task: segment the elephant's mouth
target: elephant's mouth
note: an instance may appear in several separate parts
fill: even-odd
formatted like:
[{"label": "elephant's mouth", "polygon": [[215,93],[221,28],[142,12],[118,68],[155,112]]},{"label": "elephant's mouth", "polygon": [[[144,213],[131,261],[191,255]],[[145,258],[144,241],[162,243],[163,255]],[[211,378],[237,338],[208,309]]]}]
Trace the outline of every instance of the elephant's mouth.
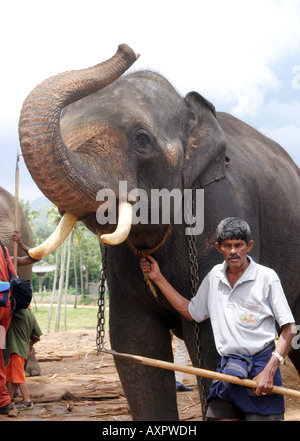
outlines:
[{"label": "elephant's mouth", "polygon": [[[77,217],[69,213],[65,213],[56,229],[48,239],[40,245],[27,251],[31,257],[35,259],[40,259],[50,254],[60,246],[68,236],[75,226],[78,219]],[[132,205],[126,201],[119,203],[119,210],[118,223],[115,232],[100,235],[100,240],[109,245],[117,245],[125,241],[130,233],[132,222]]]}]

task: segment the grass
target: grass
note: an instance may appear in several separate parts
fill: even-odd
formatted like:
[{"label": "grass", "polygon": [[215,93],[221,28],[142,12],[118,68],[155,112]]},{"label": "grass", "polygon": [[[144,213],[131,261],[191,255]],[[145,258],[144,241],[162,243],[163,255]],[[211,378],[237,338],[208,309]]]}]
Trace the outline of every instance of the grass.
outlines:
[{"label": "grass", "polygon": [[[65,330],[64,320],[65,310],[62,304],[60,316],[59,331],[82,329],[96,329],[97,323],[97,308],[91,308],[87,307],[81,308],[79,305],[76,309],[72,306],[67,307],[67,311],[66,316],[67,316],[66,323],[67,325]],[[50,306],[42,305],[35,306],[34,301],[31,305],[32,310],[43,333],[47,333],[48,324],[49,316]],[[52,311],[50,326],[50,332],[54,332],[55,330],[56,312],[57,308],[54,304]],[[105,328],[109,327],[108,326],[108,313],[107,315]]]}]

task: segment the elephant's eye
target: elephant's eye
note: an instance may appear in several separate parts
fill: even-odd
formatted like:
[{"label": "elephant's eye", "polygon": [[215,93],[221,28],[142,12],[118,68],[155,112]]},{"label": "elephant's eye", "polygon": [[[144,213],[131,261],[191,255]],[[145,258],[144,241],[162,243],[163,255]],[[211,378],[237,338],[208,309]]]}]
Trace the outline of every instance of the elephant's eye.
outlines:
[{"label": "elephant's eye", "polygon": [[147,134],[143,133],[142,133],[138,135],[137,134],[136,140],[140,145],[141,146],[146,146],[146,144],[150,142],[150,140]]},{"label": "elephant's eye", "polygon": [[138,127],[131,131],[128,135],[130,144],[137,153],[145,155],[152,151],[155,144],[155,139],[147,129]]}]

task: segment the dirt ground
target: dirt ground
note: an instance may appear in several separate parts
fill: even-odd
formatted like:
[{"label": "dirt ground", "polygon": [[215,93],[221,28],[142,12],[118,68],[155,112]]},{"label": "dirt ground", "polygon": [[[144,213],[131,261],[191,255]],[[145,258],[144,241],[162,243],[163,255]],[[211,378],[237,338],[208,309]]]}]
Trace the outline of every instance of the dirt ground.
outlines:
[{"label": "dirt ground", "polygon": [[[41,376],[27,377],[27,383],[34,405],[33,409],[20,412],[17,417],[0,416],[0,421],[128,421],[132,421],[128,405],[114,365],[113,357],[108,354],[97,356],[95,344],[95,331],[83,330],[77,330],[43,335],[40,342],[35,346],[36,356],[41,366]],[[195,376],[185,374],[184,384],[194,387],[193,392],[181,392],[177,394],[180,421],[201,421],[201,410],[198,391]],[[284,387],[300,390],[300,378],[288,359],[282,368]],[[300,400],[286,397],[286,421],[300,421]],[[17,403],[21,398],[16,398]]]}]

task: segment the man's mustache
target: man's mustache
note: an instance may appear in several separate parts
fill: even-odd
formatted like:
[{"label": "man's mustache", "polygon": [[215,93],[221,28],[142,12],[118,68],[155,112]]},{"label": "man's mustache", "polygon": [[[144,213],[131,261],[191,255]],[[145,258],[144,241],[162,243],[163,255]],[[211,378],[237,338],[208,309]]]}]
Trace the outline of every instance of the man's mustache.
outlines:
[{"label": "man's mustache", "polygon": [[240,259],[240,256],[236,254],[232,255],[229,255],[227,259],[227,260],[234,259]]}]

